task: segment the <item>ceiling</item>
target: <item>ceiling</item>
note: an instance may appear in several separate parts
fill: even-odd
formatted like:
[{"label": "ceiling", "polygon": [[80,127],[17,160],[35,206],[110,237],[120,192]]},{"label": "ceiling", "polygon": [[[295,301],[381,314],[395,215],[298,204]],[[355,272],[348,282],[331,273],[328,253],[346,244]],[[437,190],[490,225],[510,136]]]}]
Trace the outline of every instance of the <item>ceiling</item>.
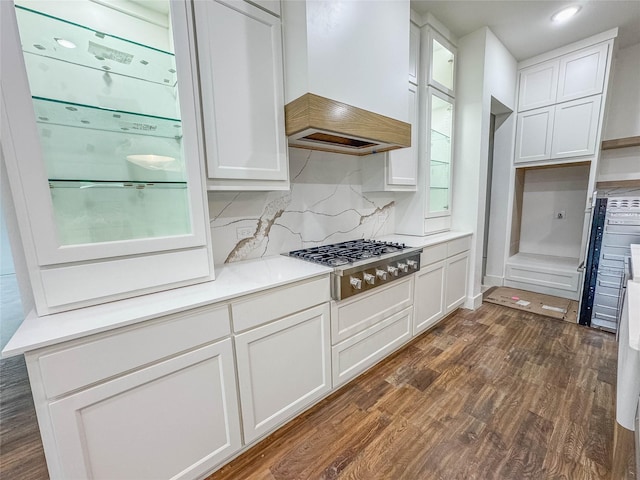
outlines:
[{"label": "ceiling", "polygon": [[[411,8],[421,14],[429,12],[450,29],[453,34],[460,38],[484,26],[488,26],[507,48],[517,60],[523,60],[615,27],[620,27],[618,40],[620,49],[640,42],[640,0],[584,0],[575,2],[551,0],[447,0],[443,1],[419,0],[411,0]],[[550,20],[552,15],[567,5],[582,5],[580,12],[573,18],[563,24],[553,24]]]}]

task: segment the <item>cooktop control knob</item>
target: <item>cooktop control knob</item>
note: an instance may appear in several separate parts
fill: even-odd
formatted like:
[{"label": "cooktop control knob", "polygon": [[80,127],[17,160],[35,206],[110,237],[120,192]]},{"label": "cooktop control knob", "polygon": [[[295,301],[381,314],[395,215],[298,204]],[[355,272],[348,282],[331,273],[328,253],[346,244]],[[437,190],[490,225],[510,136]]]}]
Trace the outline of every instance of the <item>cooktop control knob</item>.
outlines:
[{"label": "cooktop control knob", "polygon": [[408,265],[405,263],[398,263],[397,267],[403,272],[406,273],[408,272]]},{"label": "cooktop control knob", "polygon": [[407,263],[409,267],[413,269],[417,269],[418,267],[418,262],[415,260],[408,260]]},{"label": "cooktop control knob", "polygon": [[368,284],[373,285],[375,282],[375,276],[371,274],[367,273],[364,273],[363,277],[364,279]]},{"label": "cooktop control knob", "polygon": [[362,280],[358,278],[354,277],[350,277],[350,283],[353,288],[357,290],[363,289],[362,288]]},{"label": "cooktop control knob", "polygon": [[398,268],[393,266],[389,266],[388,265],[387,270],[390,274],[394,276],[398,276]]},{"label": "cooktop control knob", "polygon": [[376,269],[376,276],[382,280],[385,281],[387,280],[387,272],[383,270],[379,269]]}]

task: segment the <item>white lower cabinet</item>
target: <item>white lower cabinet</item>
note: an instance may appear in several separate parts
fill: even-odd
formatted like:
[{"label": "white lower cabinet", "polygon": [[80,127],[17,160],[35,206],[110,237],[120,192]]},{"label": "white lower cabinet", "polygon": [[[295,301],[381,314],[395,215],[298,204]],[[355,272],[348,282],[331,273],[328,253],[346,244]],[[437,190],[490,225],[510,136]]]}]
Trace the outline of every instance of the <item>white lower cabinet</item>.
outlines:
[{"label": "white lower cabinet", "polygon": [[50,403],[48,409],[58,448],[59,472],[51,472],[53,478],[130,479],[134,480],[168,478],[177,479],[198,477],[209,471],[241,447],[231,339],[225,339],[76,393]]},{"label": "white lower cabinet", "polygon": [[333,380],[334,387],[341,385],[377,363],[411,338],[411,328],[413,313],[413,305],[393,315],[371,327],[332,347],[332,358]]},{"label": "white lower cabinet", "polygon": [[331,376],[329,305],[326,303],[245,332],[235,337],[238,377],[245,444],[271,431],[320,398],[331,390]]},{"label": "white lower cabinet", "polygon": [[414,335],[418,334],[431,326],[444,316],[445,312],[444,304],[445,270],[445,261],[441,261],[424,267],[416,274],[415,315],[413,330]]},{"label": "white lower cabinet", "polygon": [[414,296],[415,300],[415,315],[413,325],[413,335],[417,335],[433,326],[446,315],[464,303],[467,293],[468,258],[471,238],[468,236],[424,248],[421,257],[421,269],[416,275]]},{"label": "white lower cabinet", "polygon": [[445,313],[449,313],[461,305],[465,301],[467,290],[467,282],[468,268],[469,252],[467,251],[448,258],[446,262],[445,302]]}]

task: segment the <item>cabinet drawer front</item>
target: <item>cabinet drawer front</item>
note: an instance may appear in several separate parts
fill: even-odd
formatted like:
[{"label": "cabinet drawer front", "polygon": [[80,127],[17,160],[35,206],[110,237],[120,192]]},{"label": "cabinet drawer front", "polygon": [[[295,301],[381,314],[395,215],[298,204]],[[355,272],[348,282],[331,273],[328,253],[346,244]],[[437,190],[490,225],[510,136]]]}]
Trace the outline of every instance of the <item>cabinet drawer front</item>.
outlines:
[{"label": "cabinet drawer front", "polygon": [[413,307],[409,307],[378,324],[333,347],[332,354],[333,384],[334,388],[346,382],[387,356],[391,352],[401,345],[411,337],[411,327],[413,312]]},{"label": "cabinet drawer front", "polygon": [[578,290],[579,274],[577,271],[575,273],[571,272],[552,271],[544,269],[528,268],[510,265],[507,265],[506,272],[506,279],[518,282],[529,283],[547,287],[551,287],[574,292]]},{"label": "cabinet drawer front", "polygon": [[447,256],[450,257],[466,251],[470,249],[471,239],[470,235],[467,237],[461,238],[448,242],[447,246],[448,248],[447,252]]},{"label": "cabinet drawer front", "polygon": [[74,346],[40,356],[38,361],[42,376],[42,380],[48,399],[76,389],[134,369],[174,354],[217,339],[230,334],[228,306],[208,307],[172,316],[166,320],[140,325],[118,333],[108,334],[92,341],[79,342]]},{"label": "cabinet drawer front", "polygon": [[49,404],[51,422],[56,435],[61,471],[56,477],[72,479],[89,478],[114,479],[171,478],[175,480],[197,478],[214,468],[241,447],[231,341],[227,339],[80,392]]},{"label": "cabinet drawer front", "polygon": [[328,275],[310,281],[292,286],[287,286],[254,296],[239,302],[233,302],[231,306],[232,313],[233,331],[238,332],[261,325],[294,313],[330,301],[330,285]]},{"label": "cabinet drawer front", "polygon": [[358,298],[341,302],[332,302],[331,329],[332,344],[335,344],[352,336],[372,326],[393,314],[400,311],[413,304],[413,287],[414,283],[413,276],[406,279],[394,282],[387,287],[377,288],[368,295]]},{"label": "cabinet drawer front", "polygon": [[250,442],[271,430],[322,396],[331,389],[329,328],[329,305],[325,304],[244,333],[236,336],[235,340],[245,443]]},{"label": "cabinet drawer front", "polygon": [[424,248],[421,257],[421,268],[436,262],[444,260],[447,256],[447,252],[448,248],[447,243],[436,245]]}]

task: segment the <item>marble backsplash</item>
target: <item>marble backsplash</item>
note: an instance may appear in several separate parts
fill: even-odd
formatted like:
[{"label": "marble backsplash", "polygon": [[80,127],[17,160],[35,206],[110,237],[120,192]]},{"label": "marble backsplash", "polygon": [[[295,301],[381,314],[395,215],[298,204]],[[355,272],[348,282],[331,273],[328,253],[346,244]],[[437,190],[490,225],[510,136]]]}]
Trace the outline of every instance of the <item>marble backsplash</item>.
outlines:
[{"label": "marble backsplash", "polygon": [[[360,157],[291,148],[289,152],[291,190],[284,192],[210,192],[208,197],[214,260],[216,264],[225,263],[284,253],[292,250],[360,238],[369,238],[393,233],[394,198],[392,193],[362,193],[361,163],[367,160]],[[238,239],[242,234],[250,235],[246,238]]]}]

